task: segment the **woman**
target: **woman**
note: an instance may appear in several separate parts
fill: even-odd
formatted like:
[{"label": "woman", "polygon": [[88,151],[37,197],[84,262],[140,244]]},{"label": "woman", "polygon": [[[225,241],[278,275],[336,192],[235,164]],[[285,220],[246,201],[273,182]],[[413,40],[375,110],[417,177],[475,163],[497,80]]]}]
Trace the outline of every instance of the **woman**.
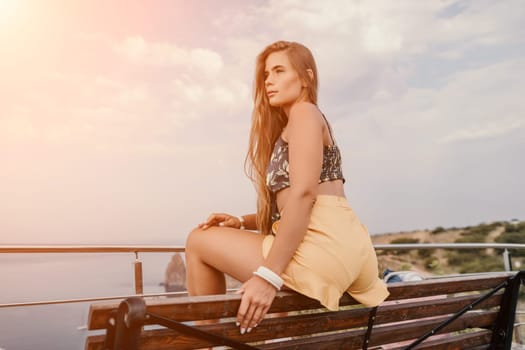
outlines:
[{"label": "woman", "polygon": [[[341,296],[345,291],[364,305],[377,306],[389,295],[385,284],[378,278],[377,259],[367,231],[348,205],[344,192],[340,153],[334,142],[330,126],[316,105],[318,78],[315,62],[310,51],[299,43],[280,41],[267,47],[257,58],[254,92],[254,107],[248,154],[246,160],[250,175],[257,187],[258,200],[257,213],[238,217],[227,214],[213,214],[190,233],[186,244],[187,286],[190,295],[200,295],[226,293],[224,272],[244,283],[237,293],[243,293],[237,317],[241,333],[248,332],[263,320],[277,292],[282,285],[319,301],[330,310],[337,310]],[[259,230],[262,234],[250,231]]]}]

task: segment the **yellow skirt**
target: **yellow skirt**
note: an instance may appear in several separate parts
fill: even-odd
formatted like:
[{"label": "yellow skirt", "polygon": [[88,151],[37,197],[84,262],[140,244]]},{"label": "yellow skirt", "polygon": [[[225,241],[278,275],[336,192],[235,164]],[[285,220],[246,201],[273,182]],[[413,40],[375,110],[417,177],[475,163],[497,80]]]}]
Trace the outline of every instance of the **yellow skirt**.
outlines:
[{"label": "yellow skirt", "polygon": [[[367,306],[377,306],[387,298],[389,294],[386,285],[378,276],[378,269],[377,258],[367,229],[359,220],[348,204],[346,198],[329,195],[319,195],[314,204],[308,229],[303,241],[299,246],[287,268],[281,276],[286,286],[302,294],[320,301],[322,305],[331,310],[337,310],[339,306],[339,301],[344,292],[348,292],[355,300]],[[274,235],[267,235],[263,242],[263,255],[266,259],[274,240]],[[275,234],[280,221],[276,221],[271,228]]]}]

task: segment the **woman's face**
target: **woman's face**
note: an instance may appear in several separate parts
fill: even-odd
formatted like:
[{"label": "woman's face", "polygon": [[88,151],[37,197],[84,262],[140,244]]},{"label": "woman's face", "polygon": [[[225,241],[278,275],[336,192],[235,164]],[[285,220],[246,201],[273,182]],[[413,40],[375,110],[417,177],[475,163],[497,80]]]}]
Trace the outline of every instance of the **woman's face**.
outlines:
[{"label": "woman's face", "polygon": [[292,67],[287,54],[283,51],[279,51],[270,54],[267,58],[265,64],[265,86],[268,99],[271,106],[278,107],[288,108],[299,99],[303,88],[302,83],[297,73]]}]

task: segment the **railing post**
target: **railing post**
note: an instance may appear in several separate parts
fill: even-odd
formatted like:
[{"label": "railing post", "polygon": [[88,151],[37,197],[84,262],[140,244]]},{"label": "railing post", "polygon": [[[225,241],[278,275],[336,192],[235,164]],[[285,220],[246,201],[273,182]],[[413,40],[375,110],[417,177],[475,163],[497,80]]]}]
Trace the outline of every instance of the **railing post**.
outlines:
[{"label": "railing post", "polygon": [[135,251],[134,273],[135,277],[135,293],[138,294],[143,294],[143,280],[142,267],[142,263],[139,259],[138,255],[138,251]]},{"label": "railing post", "polygon": [[511,259],[510,254],[508,250],[509,249],[504,249],[503,256],[505,271],[512,271]]}]

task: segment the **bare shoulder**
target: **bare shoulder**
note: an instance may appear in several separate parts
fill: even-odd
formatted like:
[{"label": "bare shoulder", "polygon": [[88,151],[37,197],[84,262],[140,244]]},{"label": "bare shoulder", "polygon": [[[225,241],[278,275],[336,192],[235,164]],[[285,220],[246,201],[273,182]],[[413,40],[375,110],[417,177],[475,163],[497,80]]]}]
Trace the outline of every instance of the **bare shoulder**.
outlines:
[{"label": "bare shoulder", "polygon": [[297,124],[303,125],[305,124],[317,125],[322,127],[323,123],[322,115],[320,111],[316,105],[309,102],[300,102],[295,104],[294,104],[290,111],[289,120],[290,125]]}]

